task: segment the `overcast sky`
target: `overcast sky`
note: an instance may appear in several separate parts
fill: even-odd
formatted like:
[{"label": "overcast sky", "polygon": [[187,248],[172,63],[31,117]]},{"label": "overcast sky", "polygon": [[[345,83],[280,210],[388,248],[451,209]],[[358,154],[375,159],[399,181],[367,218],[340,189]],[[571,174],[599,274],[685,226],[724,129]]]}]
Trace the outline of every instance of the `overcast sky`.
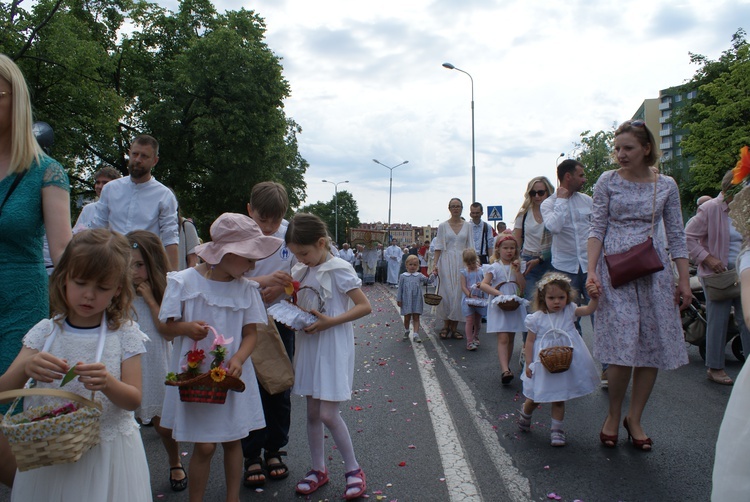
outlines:
[{"label": "overcast sky", "polygon": [[625,1],[595,0],[412,0],[367,2],[352,0],[223,0],[216,2],[217,10],[253,9],[267,21],[267,44],[280,57],[293,94],[285,103],[286,113],[304,128],[299,138],[300,153],[309,163],[306,204],[332,199],[335,187],[320,180],[349,181],[338,189],[350,191],[358,202],[361,222],[388,221],[389,170],[372,162],[374,158],[391,167],[408,159],[409,163],[393,170],[392,222],[428,225],[447,219],[449,198],[458,197],[464,201],[466,219],[471,196],[471,80],[463,73],[441,67],[447,61],[471,74],[474,80],[477,199],[486,205],[503,205],[504,218],[511,226],[530,178],[544,174],[554,181],[555,163],[560,153],[570,154],[581,132],[607,129],[633,115],[645,98],[657,98],[659,90],[686,82],[697,70],[689,61],[689,51],[715,59],[730,46],[732,34],[750,20],[750,1],[638,0]]}]

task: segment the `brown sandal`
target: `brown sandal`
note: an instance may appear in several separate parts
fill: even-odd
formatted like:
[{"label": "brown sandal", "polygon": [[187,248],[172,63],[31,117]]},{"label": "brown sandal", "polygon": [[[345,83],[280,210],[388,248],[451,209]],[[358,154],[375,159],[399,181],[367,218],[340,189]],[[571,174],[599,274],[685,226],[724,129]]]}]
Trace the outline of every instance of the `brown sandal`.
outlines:
[{"label": "brown sandal", "polygon": [[439,333],[439,337],[442,339],[447,339],[448,337],[448,329],[446,328],[442,328]]}]

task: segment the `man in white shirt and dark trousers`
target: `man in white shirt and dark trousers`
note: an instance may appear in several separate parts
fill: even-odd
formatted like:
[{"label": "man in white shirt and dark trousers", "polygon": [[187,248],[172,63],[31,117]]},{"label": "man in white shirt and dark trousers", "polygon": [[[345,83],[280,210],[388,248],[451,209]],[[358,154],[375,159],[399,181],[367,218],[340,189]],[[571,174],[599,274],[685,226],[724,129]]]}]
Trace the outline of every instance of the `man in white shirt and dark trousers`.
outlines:
[{"label": "man in white shirt and dark trousers", "polygon": [[482,221],[483,209],[483,205],[477,201],[470,205],[470,212],[473,241],[475,250],[480,260],[480,264],[489,264],[489,257],[494,253],[494,239],[492,227],[487,223]]},{"label": "man in white shirt and dark trousers", "polygon": [[348,243],[344,243],[341,250],[339,251],[338,256],[342,259],[348,262],[353,265],[354,264],[355,254],[350,247]]},{"label": "man in white shirt and dark trousers", "polygon": [[[570,277],[572,287],[576,289],[581,298],[589,299],[585,286],[587,277],[588,263],[587,243],[589,234],[593,200],[590,196],[580,192],[586,182],[584,167],[581,163],[573,159],[566,159],[557,166],[559,186],[556,192],[541,203],[541,212],[545,227],[552,235],[551,262],[553,269]],[[606,366],[603,364],[602,384],[606,385]],[[576,328],[581,332],[580,322],[576,321]],[[594,324],[594,314],[590,321]]]},{"label": "man in white shirt and dark trousers", "polygon": [[160,237],[170,262],[170,270],[178,270],[178,254],[179,232],[177,206],[177,200],[171,190],[153,178],[151,171],[158,161],[159,145],[156,139],[147,135],[139,135],[132,141],[129,151],[128,168],[130,175],[108,183],[103,187],[91,228],[108,228],[123,234],[136,230],[147,230]]}]

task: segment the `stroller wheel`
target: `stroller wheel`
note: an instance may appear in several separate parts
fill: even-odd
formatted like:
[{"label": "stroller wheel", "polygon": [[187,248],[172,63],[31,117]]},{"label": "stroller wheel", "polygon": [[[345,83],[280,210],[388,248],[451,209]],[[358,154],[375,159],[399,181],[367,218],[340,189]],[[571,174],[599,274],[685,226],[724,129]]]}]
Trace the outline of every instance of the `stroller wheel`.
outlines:
[{"label": "stroller wheel", "polygon": [[745,362],[745,356],[740,336],[739,335],[732,337],[731,344],[731,348],[734,356],[741,362]]}]

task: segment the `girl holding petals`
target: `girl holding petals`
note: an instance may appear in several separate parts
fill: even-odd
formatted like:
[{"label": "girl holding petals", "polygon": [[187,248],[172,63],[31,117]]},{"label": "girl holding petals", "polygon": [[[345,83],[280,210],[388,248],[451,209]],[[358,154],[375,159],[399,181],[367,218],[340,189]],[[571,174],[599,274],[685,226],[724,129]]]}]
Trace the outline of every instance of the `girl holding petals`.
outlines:
[{"label": "girl holding petals", "polygon": [[[361,289],[361,282],[350,264],[331,254],[329,237],[325,223],[313,214],[298,213],[289,224],[285,238],[287,245],[299,262],[292,270],[292,276],[302,284],[298,294],[298,306],[309,310],[318,320],[297,334],[294,363],[295,379],[292,393],[307,396],[307,430],[313,468],[296,484],[296,493],[310,495],[329,481],[324,444],[324,426],[328,428],[344,461],[346,485],[344,500],[360,498],[366,491],[365,475],[357,461],[348,429],[339,412],[339,402],[349,400],[352,392],[355,353],[352,322],[371,313],[370,303]],[[319,294],[306,295],[310,289]]]},{"label": "girl holding petals", "polygon": [[264,235],[256,223],[246,215],[225,212],[213,223],[210,230],[212,241],[195,248],[196,253],[204,262],[196,267],[169,273],[159,315],[160,321],[166,323],[167,336],[175,338],[170,370],[175,374],[193,370],[199,374],[211,371],[214,379],[229,375],[242,379],[246,385],[244,392],[229,392],[224,404],[181,402],[178,387],[167,387],[161,418],[162,426],[171,429],[174,440],[195,443],[189,467],[189,500],[198,502],[203,500],[210,473],[210,464],[218,442],[223,446],[227,499],[238,501],[242,479],[243,455],[240,441],[250,431],[265,427],[263,411],[250,355],[256,344],[256,323],[267,323],[267,316],[257,283],[242,276],[253,269],[256,261],[268,257],[281,246],[281,239]]}]

